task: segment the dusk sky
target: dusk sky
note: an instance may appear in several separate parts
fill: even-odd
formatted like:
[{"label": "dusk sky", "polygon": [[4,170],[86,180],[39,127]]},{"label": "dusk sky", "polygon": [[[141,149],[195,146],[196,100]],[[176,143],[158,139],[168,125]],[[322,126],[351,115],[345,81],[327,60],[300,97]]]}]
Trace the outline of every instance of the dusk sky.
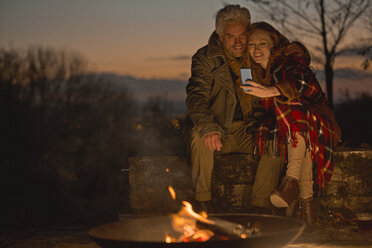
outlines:
[{"label": "dusk sky", "polygon": [[[12,45],[16,47],[32,45],[41,45],[55,48],[70,49],[80,52],[91,62],[95,65],[95,69],[99,71],[107,71],[147,78],[177,78],[186,79],[190,72],[190,56],[199,48],[205,44],[214,28],[214,16],[217,10],[223,7],[223,0],[158,0],[154,1],[144,0],[104,0],[0,0],[0,45]],[[232,3],[237,3],[247,6],[246,1],[228,1]]]},{"label": "dusk sky", "polygon": [[[121,75],[130,75],[137,78],[152,79],[177,79],[186,80],[190,77],[191,57],[197,49],[205,45],[214,29],[214,19],[216,12],[225,4],[223,0],[132,0],[8,0],[0,0],[0,47],[6,47],[25,48],[30,45],[39,45],[52,48],[72,50],[80,53],[91,63],[93,71],[100,72],[111,72]],[[354,81],[353,91],[370,90],[371,78],[367,77],[362,80]],[[336,61],[336,68],[343,63],[347,67],[360,68],[360,61],[339,57]],[[244,0],[227,1],[233,4],[238,4],[250,8],[253,22],[262,20]],[[346,86],[350,84],[350,80],[346,81],[341,76],[337,84]],[[350,35],[352,40],[358,36]],[[367,71],[371,75],[371,68]]]}]

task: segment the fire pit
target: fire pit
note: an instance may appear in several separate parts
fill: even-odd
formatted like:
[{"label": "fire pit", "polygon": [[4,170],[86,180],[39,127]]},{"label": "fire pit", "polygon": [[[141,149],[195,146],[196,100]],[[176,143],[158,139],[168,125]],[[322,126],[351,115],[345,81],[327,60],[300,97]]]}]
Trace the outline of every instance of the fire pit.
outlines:
[{"label": "fire pit", "polygon": [[219,219],[243,225],[250,223],[255,223],[260,226],[261,234],[243,239],[241,238],[231,237],[226,240],[211,239],[204,242],[178,242],[166,243],[166,235],[176,235],[175,231],[172,227],[172,217],[168,216],[157,216],[141,218],[135,218],[107,224],[100,226],[91,229],[89,233],[96,243],[104,248],[113,247],[130,248],[134,247],[138,248],[161,247],[209,247],[218,248],[235,247],[242,248],[253,247],[257,248],[278,247],[282,247],[289,243],[293,242],[302,232],[304,228],[304,224],[298,220],[285,217],[267,215],[251,214],[223,214],[219,215],[211,215],[212,218]]}]

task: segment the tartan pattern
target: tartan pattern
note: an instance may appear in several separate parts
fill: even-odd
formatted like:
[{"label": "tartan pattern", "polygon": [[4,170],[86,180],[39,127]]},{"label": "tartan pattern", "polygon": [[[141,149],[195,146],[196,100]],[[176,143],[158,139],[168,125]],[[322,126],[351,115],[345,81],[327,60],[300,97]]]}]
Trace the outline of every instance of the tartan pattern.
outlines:
[{"label": "tartan pattern", "polygon": [[299,133],[305,138],[308,148],[311,152],[313,164],[319,189],[322,189],[327,181],[331,179],[334,167],[333,160],[333,137],[335,133],[330,121],[321,116],[312,106],[314,103],[321,104],[327,104],[325,96],[317,80],[313,71],[302,63],[301,58],[297,56],[289,56],[277,66],[274,66],[273,76],[271,84],[274,85],[284,81],[289,82],[291,86],[300,92],[301,96],[287,103],[282,103],[271,97],[261,99],[262,104],[265,109],[274,109],[276,117],[277,128],[270,131],[270,125],[269,120],[262,123],[256,133],[256,144],[259,151],[262,155],[265,149],[266,136],[270,133],[275,133],[276,143],[281,156],[283,156],[287,159],[287,144],[291,141],[294,147],[297,141],[294,134]]}]

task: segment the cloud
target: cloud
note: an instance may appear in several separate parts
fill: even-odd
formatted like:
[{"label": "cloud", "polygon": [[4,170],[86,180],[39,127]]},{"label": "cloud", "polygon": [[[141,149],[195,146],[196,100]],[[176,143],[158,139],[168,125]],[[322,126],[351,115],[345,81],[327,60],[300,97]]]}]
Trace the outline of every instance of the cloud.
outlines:
[{"label": "cloud", "polygon": [[[356,69],[352,68],[344,67],[346,68],[338,68],[334,70],[334,78],[337,79],[342,79],[351,81],[352,80],[372,80],[372,71]],[[323,70],[316,70],[318,80],[325,80],[325,74]]]},{"label": "cloud", "polygon": [[186,78],[190,77],[190,73],[184,72],[183,72],[179,74],[179,78]]},{"label": "cloud", "polygon": [[179,55],[177,56],[173,56],[168,58],[169,60],[176,61],[183,61],[187,60],[187,61],[191,59],[191,56],[187,55]]},{"label": "cloud", "polygon": [[372,56],[372,46],[370,45],[364,45],[364,46],[348,48],[346,48],[338,52],[338,56],[348,57],[359,56],[364,56],[368,57]]},{"label": "cloud", "polygon": [[191,60],[191,56],[189,55],[175,55],[177,56],[163,57],[152,57],[146,58],[146,60],[155,62],[166,61],[189,61]]}]

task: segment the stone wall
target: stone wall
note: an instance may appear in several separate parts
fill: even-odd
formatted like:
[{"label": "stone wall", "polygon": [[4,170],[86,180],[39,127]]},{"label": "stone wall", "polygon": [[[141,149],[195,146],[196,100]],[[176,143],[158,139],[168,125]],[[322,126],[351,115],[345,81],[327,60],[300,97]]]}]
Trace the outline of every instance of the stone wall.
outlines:
[{"label": "stone wall", "polygon": [[[163,157],[130,157],[129,183],[130,187],[130,205],[134,213],[164,213],[171,212],[179,208],[182,200],[193,201],[193,194],[190,163],[186,157],[177,157],[165,156]],[[320,204],[327,208],[347,208],[355,212],[372,211],[372,150],[360,151],[353,151],[349,149],[335,152],[335,171],[331,181],[326,188],[325,195],[320,197]],[[212,180],[212,192],[213,204],[216,212],[242,212],[249,211],[250,196],[258,159],[244,154],[230,154],[216,156]],[[168,190],[168,186],[172,186],[176,192],[177,200],[172,199]]]},{"label": "stone wall", "polygon": [[[193,194],[191,177],[188,159],[184,157],[174,157],[170,156],[156,157],[148,157],[133,157],[129,159],[130,166],[129,173],[129,195],[130,205],[134,213],[164,213],[172,211],[176,208],[179,203],[179,199],[189,201],[192,199]],[[172,186],[176,193],[177,202],[172,199],[167,186]]]},{"label": "stone wall", "polygon": [[322,206],[335,209],[346,208],[352,210],[354,213],[367,211],[372,212],[372,150],[358,151],[354,150],[345,150],[343,151],[339,151],[335,153],[335,168],[333,176],[326,188],[325,195],[326,196],[320,197],[320,202]]},{"label": "stone wall", "polygon": [[216,156],[212,178],[212,202],[215,212],[243,212],[249,210],[252,187],[254,180],[258,159],[245,154],[227,154],[227,155]]}]

